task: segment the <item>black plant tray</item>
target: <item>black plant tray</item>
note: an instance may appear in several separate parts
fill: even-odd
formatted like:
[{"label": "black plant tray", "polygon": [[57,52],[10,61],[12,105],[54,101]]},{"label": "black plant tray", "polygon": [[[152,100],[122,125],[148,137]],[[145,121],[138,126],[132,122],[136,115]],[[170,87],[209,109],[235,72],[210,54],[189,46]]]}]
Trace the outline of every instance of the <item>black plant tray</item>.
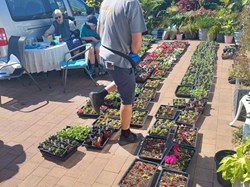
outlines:
[{"label": "black plant tray", "polygon": [[[162,137],[150,136],[146,136],[143,141],[140,147],[140,149],[138,153],[139,158],[147,160],[154,162],[160,162],[163,158],[164,154],[167,144],[167,137]],[[141,155],[144,150],[145,145],[146,147],[146,142],[149,138],[158,140],[162,140],[164,143],[164,145],[160,148],[162,148],[161,152],[161,156],[160,158],[152,157],[143,156]],[[153,152],[152,154],[154,154]]]},{"label": "black plant tray", "polygon": [[178,85],[175,91],[176,98],[177,97],[190,98],[191,97],[191,93],[189,94],[183,94],[177,93],[180,88],[184,87],[188,87],[192,89],[193,89],[193,86],[187,85]]},{"label": "black plant tray", "polygon": [[187,126],[192,127],[194,128],[201,114],[201,113],[198,112],[199,114],[195,120],[191,125],[191,123],[187,123],[179,121],[178,120],[182,112],[186,110],[182,110],[178,115],[176,119],[176,123],[179,125],[183,125],[182,124]]},{"label": "black plant tray", "polygon": [[[178,110],[173,106],[164,105],[160,105],[160,106],[157,111],[155,115],[156,119],[165,119],[174,120],[176,118],[177,112]],[[174,111],[172,116],[168,116],[164,117],[165,116],[159,116],[159,111],[164,107],[166,107],[167,106],[171,108],[174,108]]]},{"label": "black plant tray", "polygon": [[[104,100],[104,105],[108,107],[108,108],[112,108],[119,109],[120,108],[120,104],[116,106],[117,105],[113,105],[113,103],[108,103],[105,101]],[[118,102],[120,102],[119,100]]]},{"label": "black plant tray", "polygon": [[146,111],[133,110],[132,116],[135,111],[141,112],[145,112],[145,116],[144,116],[141,124],[136,123],[135,124],[132,120],[131,118],[131,126],[136,127],[143,127],[143,126],[147,119],[149,111],[145,110]]},{"label": "black plant tray", "polygon": [[[165,128],[169,131],[167,135],[167,138],[168,137],[170,133],[175,133],[177,126],[178,126],[174,120],[172,121],[170,119],[170,122],[173,122],[176,124],[174,126],[170,128]],[[152,127],[157,127],[157,125],[159,122],[159,120],[169,120],[167,119],[157,119],[154,123]],[[162,137],[166,137],[166,136],[155,135],[155,134],[150,133],[150,131],[148,131],[148,134],[151,136]],[[163,126],[162,128],[164,128]]]},{"label": "black plant tray", "polygon": [[[153,89],[157,89],[160,84],[160,79],[156,79],[152,80],[153,79],[149,79],[145,82],[144,87],[144,88]],[[148,82],[152,82],[152,81],[156,82],[154,81],[159,81],[159,83],[152,86],[151,87],[146,85]]]},{"label": "black plant tray", "polygon": [[[73,138],[73,137],[65,137],[65,138],[73,139],[76,140],[77,142],[79,142],[78,146],[79,146],[84,142],[83,140],[80,140],[76,138]],[[65,129],[72,128],[73,126],[69,126],[67,125],[65,128]],[[61,136],[61,135],[60,135]],[[63,136],[64,137],[64,136]]]},{"label": "black plant tray", "polygon": [[[131,170],[132,170],[136,163],[141,162],[146,164],[150,164],[155,167],[155,169],[153,173],[148,175],[151,175],[147,183],[147,184],[142,183],[144,184],[141,186],[146,187],[150,187],[150,183],[151,184],[157,170],[158,166],[158,164],[149,161],[143,160],[136,158],[131,164],[127,171],[125,173],[120,180],[118,184],[118,186],[123,187],[128,187],[128,185],[124,184],[123,185],[123,180],[126,179],[127,176],[130,175]],[[138,186],[140,181],[141,183],[143,179],[143,178],[139,177],[141,178],[138,177],[138,181],[133,185],[130,186]],[[147,172],[146,168],[142,170],[143,174],[145,172]]]},{"label": "black plant tray", "polygon": [[[185,186],[182,187],[188,187],[189,182],[190,178],[189,174],[184,172],[181,172],[169,169],[163,168],[160,173],[157,180],[156,184],[153,186],[158,187],[160,187],[160,182],[162,177],[166,172],[175,174],[183,176],[186,178],[186,182]],[[166,183],[166,185],[170,185],[168,184]],[[163,186],[162,184],[161,186]],[[176,185],[175,187],[177,187]]]},{"label": "black plant tray", "polygon": [[150,102],[150,99],[146,98],[142,98],[138,97],[136,98],[134,103],[135,103],[137,99],[141,99],[145,101],[146,103],[144,108],[135,107],[133,104],[133,110],[138,110],[145,111],[147,108]]},{"label": "black plant tray", "polygon": [[195,140],[193,145],[192,145],[185,143],[180,142],[182,141],[177,141],[176,139],[177,133],[180,127],[179,125],[176,129],[173,140],[173,143],[178,143],[176,144],[182,145],[188,147],[196,148],[198,140],[198,128],[193,128],[189,126],[185,126],[186,128],[193,129],[196,131],[195,134]]},{"label": "black plant tray", "polygon": [[[137,86],[140,90],[141,93],[142,88],[143,90],[144,84],[138,83],[136,83],[136,88]],[[140,93],[136,94],[135,92],[135,97],[138,97]]]},{"label": "black plant tray", "polygon": [[109,109],[117,109],[118,112],[119,110],[119,108],[107,108],[105,115],[105,116],[109,116],[107,117],[115,119],[120,119],[120,114],[119,112],[119,116],[114,115],[110,114],[107,113]]},{"label": "black plant tray", "polygon": [[[104,138],[104,136],[101,142],[100,146],[96,146],[92,145],[92,142],[88,142],[90,143],[86,142],[88,141],[88,137],[86,138],[82,145],[86,147],[87,148],[93,149],[102,150],[107,143],[114,132],[114,129],[110,129],[111,133],[110,131],[110,136],[108,138]],[[91,135],[91,132],[88,134]]]},{"label": "black plant tray", "polygon": [[[98,113],[94,114],[79,112],[77,112],[77,115],[82,118],[96,118],[100,115]],[[81,108],[82,109],[84,106],[81,107]],[[88,104],[87,106],[89,106]]]},{"label": "black plant tray", "polygon": [[[202,109],[204,110],[198,110],[196,109],[200,107],[195,106],[191,107],[192,106],[188,106],[194,99],[195,98],[190,98],[190,99],[185,108],[187,110],[191,110],[199,112],[200,112],[202,115],[204,111],[207,104],[207,99],[200,99],[203,104],[199,106],[204,108]],[[197,102],[199,102],[198,100]]]},{"label": "black plant tray", "polygon": [[81,145],[85,146],[88,150],[89,148],[92,149],[102,150],[109,140],[111,138],[107,138],[103,140],[101,144],[102,145],[98,147],[91,144],[88,144],[85,142]]},{"label": "black plant tray", "polygon": [[[185,149],[192,151],[191,155],[190,156],[190,160],[189,158],[188,162],[185,163],[185,167],[184,168],[183,167],[181,171],[186,172],[191,162],[196,151],[194,148],[188,147],[183,145],[177,144],[180,147],[178,148]],[[181,170],[174,169],[176,168],[171,168],[171,166],[165,166],[164,163],[165,162],[164,159],[165,158],[163,158],[160,164],[162,167],[163,168],[168,168],[172,170],[180,171]],[[176,144],[175,143],[173,143],[170,148],[163,157],[165,157],[165,156],[170,154],[172,149],[174,148],[172,147]],[[182,162],[183,160],[178,160],[177,158],[177,164],[180,161]],[[183,155],[186,156],[186,155],[187,154]]]},{"label": "black plant tray", "polygon": [[42,148],[38,146],[38,148],[42,154],[45,158],[52,158],[56,160],[64,161],[66,160],[72,155],[76,152],[78,147],[74,147],[68,151],[64,150],[66,151],[61,155],[60,156],[58,155],[53,154],[49,151]]},{"label": "black plant tray", "polygon": [[[185,105],[175,105],[174,102],[174,98],[173,101],[173,106],[178,109],[184,109],[186,107],[186,103],[185,101]],[[175,98],[178,99],[184,99],[182,98]]]},{"label": "black plant tray", "polygon": [[[154,89],[144,88],[141,92],[141,94],[138,96],[141,98],[148,98],[150,100],[154,100],[156,96],[156,92],[157,94],[156,89]],[[153,92],[152,96],[150,97],[146,97],[142,95],[142,93],[144,90],[148,91],[146,90],[152,90]]]},{"label": "black plant tray", "polygon": [[150,79],[156,80],[154,79],[158,80],[156,79],[163,79],[165,76],[166,78],[166,76],[169,72],[167,70],[163,69],[159,71],[165,71],[163,74],[159,75],[159,78],[153,77],[155,75],[155,71],[156,71],[155,69],[149,78]]},{"label": "black plant tray", "polygon": [[[56,135],[52,135],[54,136],[49,137],[47,143],[50,148],[59,148],[65,151],[60,155],[58,155],[47,149],[43,148],[43,146],[41,145],[38,146],[38,148],[45,158],[46,157],[51,157],[56,159],[59,160],[63,161],[70,157],[77,149],[80,144],[81,143],[76,142],[76,144],[72,144],[64,142],[67,141],[68,140],[73,141],[74,139],[61,136]],[[53,142],[53,139],[57,139],[59,137],[61,138],[66,141],[62,141],[60,139],[60,147],[57,146],[50,142],[50,138]],[[69,149],[63,148],[61,148],[61,145],[63,145],[67,147],[69,146]],[[45,141],[41,143],[41,144],[45,143]]]},{"label": "black plant tray", "polygon": [[[119,127],[114,127],[113,123],[111,122],[114,121],[120,121],[120,119],[108,118],[107,119],[108,122],[105,123],[106,126],[106,124],[111,126],[114,130],[115,132],[119,130],[120,130],[121,126]],[[100,118],[102,118],[103,120],[104,116],[101,116],[91,124],[94,125],[101,126],[105,124],[101,124],[97,123]]]}]

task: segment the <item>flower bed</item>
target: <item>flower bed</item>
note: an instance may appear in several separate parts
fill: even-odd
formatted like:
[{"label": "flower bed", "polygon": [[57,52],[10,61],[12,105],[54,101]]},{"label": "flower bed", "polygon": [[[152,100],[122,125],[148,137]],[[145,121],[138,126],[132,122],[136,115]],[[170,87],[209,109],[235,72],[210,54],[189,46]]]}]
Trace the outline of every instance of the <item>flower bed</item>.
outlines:
[{"label": "flower bed", "polygon": [[173,142],[183,145],[192,147],[196,147],[198,138],[198,129],[196,128],[194,129],[190,127],[182,125],[178,126],[177,130],[174,136]]},{"label": "flower bed", "polygon": [[167,139],[164,137],[158,137],[146,136],[139,151],[138,156],[142,159],[144,159],[154,161],[158,161],[160,162],[162,160],[164,152],[165,152],[166,145],[167,143]]},{"label": "flower bed", "polygon": [[160,187],[188,187],[189,179],[189,174],[182,172],[174,171],[164,168],[159,175],[157,182],[155,186]]},{"label": "flower bed", "polygon": [[195,152],[195,151],[193,148],[187,147],[180,145],[176,144],[172,144],[171,148],[170,149],[166,154],[163,159],[161,163],[162,167],[170,168],[174,170],[180,171],[184,171],[185,172],[187,170],[190,163],[192,159]]},{"label": "flower bed", "polygon": [[158,108],[156,115],[154,116],[158,119],[168,119],[172,120],[176,117],[177,111],[177,109],[175,107],[167,105],[160,105],[159,110]]},{"label": "flower bed", "polygon": [[131,187],[140,186],[145,187],[149,186],[157,169],[157,164],[152,162],[147,161],[138,159],[135,159],[126,172],[120,181],[118,185],[121,187]]}]

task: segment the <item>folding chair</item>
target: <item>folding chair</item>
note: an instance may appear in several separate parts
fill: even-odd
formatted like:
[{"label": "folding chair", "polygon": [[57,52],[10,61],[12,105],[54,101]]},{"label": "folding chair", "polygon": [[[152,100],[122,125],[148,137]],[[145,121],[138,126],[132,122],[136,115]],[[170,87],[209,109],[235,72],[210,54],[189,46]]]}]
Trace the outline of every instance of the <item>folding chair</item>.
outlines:
[{"label": "folding chair", "polygon": [[[65,54],[65,61],[63,62],[61,62],[61,70],[63,70],[64,89],[64,92],[66,92],[66,87],[68,70],[71,69],[77,69],[81,68],[85,70],[90,78],[94,83],[96,85],[98,85],[94,79],[93,78],[89,71],[88,61],[89,59],[89,53],[90,45],[88,44],[83,44],[71,50]],[[67,58],[69,54],[75,51],[79,51],[77,50],[82,50],[82,51],[74,55],[68,59]]]},{"label": "folding chair", "polygon": [[29,73],[23,65],[22,63],[23,61],[23,56],[24,44],[26,37],[15,36],[11,36],[9,40],[8,49],[8,61],[11,60],[11,62],[9,65],[8,62],[2,63],[0,67],[0,71],[6,69],[12,69],[12,70],[9,74],[8,72],[5,74],[0,74],[0,80],[9,80],[13,78],[16,78],[21,82],[20,78],[25,72],[35,84],[38,88],[40,90],[41,90],[40,86],[30,73]]}]

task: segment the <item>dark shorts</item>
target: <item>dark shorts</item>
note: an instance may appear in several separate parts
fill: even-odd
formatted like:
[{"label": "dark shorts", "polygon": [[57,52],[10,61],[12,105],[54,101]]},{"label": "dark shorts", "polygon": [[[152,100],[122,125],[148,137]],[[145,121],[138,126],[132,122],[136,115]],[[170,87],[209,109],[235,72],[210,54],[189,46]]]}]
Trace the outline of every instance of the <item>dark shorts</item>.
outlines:
[{"label": "dark shorts", "polygon": [[133,103],[135,99],[135,85],[136,87],[135,78],[134,69],[132,68],[128,69],[126,68],[122,68],[115,66],[114,65],[114,70],[111,70],[107,69],[108,72],[112,77],[117,87],[117,89],[120,95],[122,104],[127,105],[133,104]]},{"label": "dark shorts", "polygon": [[69,49],[70,50],[71,50],[81,45],[82,43],[82,41],[78,38],[72,38],[66,41],[66,42]]}]

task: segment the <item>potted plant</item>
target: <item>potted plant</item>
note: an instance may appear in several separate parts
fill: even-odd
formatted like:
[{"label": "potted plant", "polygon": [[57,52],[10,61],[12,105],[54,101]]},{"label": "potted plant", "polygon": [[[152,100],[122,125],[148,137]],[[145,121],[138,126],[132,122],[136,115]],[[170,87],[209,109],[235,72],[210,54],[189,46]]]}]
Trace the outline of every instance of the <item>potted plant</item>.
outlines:
[{"label": "potted plant", "polygon": [[219,28],[217,25],[213,25],[213,26],[209,28],[207,35],[207,40],[210,41],[214,41],[218,32]]},{"label": "potted plant", "polygon": [[222,31],[220,32],[224,34],[224,37],[225,43],[229,44],[232,43],[234,30],[234,21],[232,20],[227,20],[221,27]]},{"label": "potted plant", "polygon": [[214,21],[214,20],[212,16],[204,15],[206,16],[202,15],[204,16],[200,16],[196,17],[195,22],[196,20],[196,24],[199,29],[199,40],[207,40],[207,36],[208,30],[212,25],[213,27]]},{"label": "potted plant", "polygon": [[250,185],[250,136],[248,136],[243,143],[236,148],[236,153],[232,155],[227,156],[222,159],[220,163],[221,164],[217,171],[218,172],[222,172],[222,178],[231,182],[233,187],[249,187]]},{"label": "potted plant", "polygon": [[180,33],[180,27],[182,26],[183,18],[184,20],[184,15],[179,13],[180,14],[177,14],[171,17],[171,20],[172,22],[175,26],[177,31],[176,35],[176,39],[178,40],[182,40],[182,35],[184,34]]}]

